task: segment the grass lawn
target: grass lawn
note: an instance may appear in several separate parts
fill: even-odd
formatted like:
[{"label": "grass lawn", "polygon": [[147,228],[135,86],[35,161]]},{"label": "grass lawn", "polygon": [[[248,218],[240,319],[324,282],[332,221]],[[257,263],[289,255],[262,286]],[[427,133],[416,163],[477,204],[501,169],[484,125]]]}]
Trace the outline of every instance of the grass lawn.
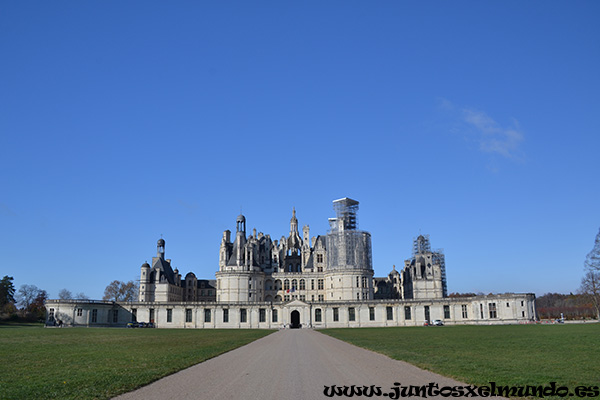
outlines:
[{"label": "grass lawn", "polygon": [[504,385],[547,385],[552,382],[573,388],[579,385],[600,386],[600,323],[584,324],[471,326],[329,329],[319,331],[348,342],[387,355],[392,358],[405,361],[422,368],[472,384],[485,385],[492,381]]},{"label": "grass lawn", "polygon": [[106,399],[149,383],[167,375],[251,342],[272,332],[267,330],[212,330],[81,328],[46,329],[38,325],[0,324],[0,399]]}]

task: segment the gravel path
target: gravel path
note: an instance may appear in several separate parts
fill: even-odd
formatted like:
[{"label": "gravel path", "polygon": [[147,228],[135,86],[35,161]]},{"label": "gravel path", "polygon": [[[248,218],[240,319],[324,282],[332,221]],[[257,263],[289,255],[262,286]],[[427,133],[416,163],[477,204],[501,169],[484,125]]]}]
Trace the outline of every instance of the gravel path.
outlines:
[{"label": "gravel path", "polygon": [[[464,386],[465,384],[418,368],[404,362],[393,360],[387,357],[349,344],[309,329],[281,330],[242,347],[164,378],[149,385],[116,398],[120,400],[185,399],[205,399],[209,400],[234,399],[268,400],[275,399],[329,399],[324,394],[324,386],[376,385],[381,387],[383,393],[372,398],[395,398],[384,393],[391,393],[395,381],[404,386],[415,385],[427,385],[432,382],[442,386]],[[334,396],[333,398],[343,399],[348,396]]]}]

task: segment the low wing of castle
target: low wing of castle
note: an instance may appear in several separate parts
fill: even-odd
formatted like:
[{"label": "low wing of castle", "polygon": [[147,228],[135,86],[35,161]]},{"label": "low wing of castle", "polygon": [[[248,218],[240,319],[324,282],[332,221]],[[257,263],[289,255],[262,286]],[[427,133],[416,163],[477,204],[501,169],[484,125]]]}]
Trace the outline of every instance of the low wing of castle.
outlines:
[{"label": "low wing of castle", "polygon": [[432,250],[428,235],[419,235],[413,242],[412,256],[406,260],[400,272],[394,267],[387,277],[374,277],[370,233],[358,229],[357,214],[359,202],[348,197],[333,201],[336,216],[329,219],[330,230],[325,234],[311,237],[307,224],[300,233],[295,208],[292,212],[289,235],[276,240],[255,230],[249,236],[246,231],[246,219],[243,215],[237,216],[235,234],[228,230],[223,233],[219,250],[219,269],[214,280],[199,279],[191,271],[183,277],[165,256],[165,239],[157,241],[157,253],[150,264],[141,265],[139,301],[127,304],[55,300],[47,304],[49,321],[55,320],[60,308],[67,308],[71,314],[61,314],[75,325],[111,325],[143,319],[160,327],[241,328],[368,326],[422,325],[438,319],[447,323],[506,323],[525,322],[535,318],[535,296],[531,294],[513,294],[452,298],[447,297],[445,257],[441,250]]}]

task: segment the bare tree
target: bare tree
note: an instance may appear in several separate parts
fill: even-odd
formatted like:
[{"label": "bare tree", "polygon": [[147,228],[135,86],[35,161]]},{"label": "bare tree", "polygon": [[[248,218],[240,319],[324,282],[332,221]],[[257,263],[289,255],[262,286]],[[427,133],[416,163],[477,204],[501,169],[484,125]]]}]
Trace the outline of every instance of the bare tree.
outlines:
[{"label": "bare tree", "polygon": [[17,294],[17,301],[21,308],[25,310],[29,309],[31,304],[33,303],[40,293],[41,291],[37,286],[33,285],[29,285],[25,284],[20,287]]},{"label": "bare tree", "polygon": [[103,300],[108,301],[135,301],[137,296],[137,285],[134,281],[124,282],[116,280],[108,285],[105,289],[104,293]]},{"label": "bare tree", "polygon": [[585,295],[592,303],[596,312],[596,318],[600,320],[600,272],[592,271],[587,271],[582,280],[580,289],[581,293]]},{"label": "bare tree", "polygon": [[77,300],[89,300],[89,297],[82,292],[79,292],[73,297]]},{"label": "bare tree", "polygon": [[584,276],[581,283],[580,292],[588,297],[594,306],[596,311],[597,318],[600,319],[600,230],[596,237],[593,249],[587,254],[584,266],[585,275]]},{"label": "bare tree", "polygon": [[586,257],[585,266],[586,269],[596,271],[600,271],[600,229],[595,239],[594,247]]},{"label": "bare tree", "polygon": [[19,289],[17,295],[17,301],[21,308],[20,310],[20,314],[27,319],[32,321],[39,320],[43,320],[45,315],[45,307],[44,305],[48,297],[47,292],[34,285],[22,285]]},{"label": "bare tree", "polygon": [[32,320],[43,321],[45,317],[46,311],[45,307],[45,303],[48,298],[47,292],[40,289],[37,294],[33,301],[29,306],[25,315]]},{"label": "bare tree", "polygon": [[66,289],[61,289],[58,295],[60,300],[89,300],[89,297],[82,292],[80,292],[76,294],[74,294],[70,291]]},{"label": "bare tree", "polygon": [[60,290],[58,294],[59,299],[64,300],[74,299],[72,292],[64,288]]}]

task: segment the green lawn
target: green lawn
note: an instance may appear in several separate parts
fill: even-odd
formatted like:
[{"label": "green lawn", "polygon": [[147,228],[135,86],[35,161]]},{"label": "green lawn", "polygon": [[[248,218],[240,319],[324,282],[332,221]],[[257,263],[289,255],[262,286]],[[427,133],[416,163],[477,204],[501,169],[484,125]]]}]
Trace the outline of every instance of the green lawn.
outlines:
[{"label": "green lawn", "polygon": [[38,325],[25,326],[12,324],[0,324],[0,399],[106,399],[149,383],[159,378],[241,346],[273,332],[265,330],[184,330],[96,328],[43,328]]},{"label": "green lawn", "polygon": [[[264,330],[190,330],[79,328],[45,329],[36,324],[22,325],[0,325],[0,399],[43,399],[48,398],[81,399],[105,399],[144,385],[159,378],[250,342],[272,332]],[[327,329],[322,332],[357,345],[403,360],[423,368],[470,383],[484,385],[491,381],[504,385],[546,385],[553,381],[571,388],[579,385],[600,386],[600,324],[572,325],[481,326]]]},{"label": "green lawn", "polygon": [[600,323],[588,324],[473,326],[328,329],[319,331],[337,338],[415,365],[428,370],[472,384],[485,385],[491,381],[504,385],[547,385],[552,381],[573,388],[579,385],[600,386]]}]

